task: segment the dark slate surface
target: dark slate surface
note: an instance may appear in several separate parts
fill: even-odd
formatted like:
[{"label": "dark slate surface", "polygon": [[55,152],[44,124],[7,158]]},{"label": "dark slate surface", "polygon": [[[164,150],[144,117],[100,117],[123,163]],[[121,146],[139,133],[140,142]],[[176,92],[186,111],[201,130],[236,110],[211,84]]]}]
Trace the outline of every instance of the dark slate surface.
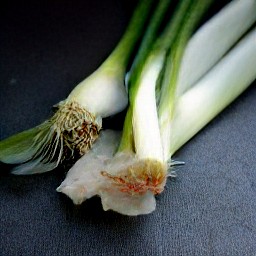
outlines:
[{"label": "dark slate surface", "polygon": [[[95,198],[78,207],[73,205],[69,199],[54,190],[65,177],[65,170],[59,169],[46,174],[26,177],[18,177],[8,174],[9,167],[1,163],[0,186],[0,256],[69,255],[138,255],[142,256],[155,255],[200,255],[233,256],[256,255],[256,160],[255,156],[256,134],[256,93],[255,85],[251,87],[175,155],[177,159],[184,160],[187,164],[178,170],[178,177],[176,181],[168,181],[166,191],[157,198],[157,210],[148,216],[128,217],[111,212],[105,212],[101,209],[100,200]],[[17,132],[31,127],[46,119],[50,113],[51,106],[66,97],[75,84],[92,72],[110,52],[122,34],[135,2],[113,0],[75,1],[62,0],[46,1],[12,1],[1,2],[0,17],[0,121],[0,138],[2,139]]]}]

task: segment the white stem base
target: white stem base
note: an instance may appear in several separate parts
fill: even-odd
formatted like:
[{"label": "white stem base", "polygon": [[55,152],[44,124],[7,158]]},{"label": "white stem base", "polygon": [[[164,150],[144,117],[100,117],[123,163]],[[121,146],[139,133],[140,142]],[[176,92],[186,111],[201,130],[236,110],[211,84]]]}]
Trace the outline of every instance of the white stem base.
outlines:
[{"label": "white stem base", "polygon": [[139,159],[146,159],[151,158],[156,160],[163,161],[163,153],[160,132],[158,122],[158,116],[156,104],[155,88],[157,79],[162,67],[163,61],[164,59],[162,54],[157,56],[153,56],[151,60],[148,62],[148,66],[144,70],[142,75],[142,79],[135,99],[133,111],[133,128],[135,144],[136,153]]}]

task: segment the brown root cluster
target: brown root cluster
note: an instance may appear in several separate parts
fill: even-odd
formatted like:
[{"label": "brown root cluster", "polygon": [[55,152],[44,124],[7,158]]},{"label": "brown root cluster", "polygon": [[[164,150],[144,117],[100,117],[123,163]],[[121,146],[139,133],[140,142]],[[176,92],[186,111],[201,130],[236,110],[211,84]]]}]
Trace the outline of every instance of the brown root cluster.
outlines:
[{"label": "brown root cluster", "polygon": [[119,191],[131,194],[133,195],[146,193],[147,191],[151,191],[154,195],[159,194],[163,191],[166,182],[167,174],[167,169],[165,165],[159,161],[150,159],[144,160],[139,160],[135,163],[130,165],[126,168],[120,171],[120,174],[116,175],[113,175],[108,172],[104,171],[101,172],[102,175],[111,180],[113,185],[119,189]]}]

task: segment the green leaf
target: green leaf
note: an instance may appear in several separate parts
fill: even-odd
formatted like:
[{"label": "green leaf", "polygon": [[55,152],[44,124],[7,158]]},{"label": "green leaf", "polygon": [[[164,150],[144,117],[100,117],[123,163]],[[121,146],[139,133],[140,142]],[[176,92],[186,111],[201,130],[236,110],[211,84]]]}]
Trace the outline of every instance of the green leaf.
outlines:
[{"label": "green leaf", "polygon": [[33,128],[14,135],[5,139],[1,141],[0,142],[0,161],[4,163],[11,164],[17,164],[25,162],[29,160],[33,157],[36,152],[37,148],[33,146],[35,137],[38,133],[40,130],[40,126],[38,126]]}]

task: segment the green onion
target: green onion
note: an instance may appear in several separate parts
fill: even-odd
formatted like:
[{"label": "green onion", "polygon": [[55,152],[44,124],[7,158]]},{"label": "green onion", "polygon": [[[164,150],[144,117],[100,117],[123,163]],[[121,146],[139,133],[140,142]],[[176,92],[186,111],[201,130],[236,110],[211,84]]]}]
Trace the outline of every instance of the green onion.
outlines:
[{"label": "green onion", "polygon": [[[104,210],[113,210],[123,214],[131,215],[146,214],[152,212],[155,208],[156,204],[154,196],[161,193],[164,189],[168,172],[167,162],[164,160],[162,144],[160,131],[158,123],[158,117],[155,92],[156,82],[163,65],[165,56],[168,52],[169,47],[178,33],[179,29],[183,30],[183,22],[190,23],[190,16],[197,15],[199,19],[202,13],[198,13],[193,7],[194,2],[183,1],[179,6],[178,9],[160,42],[158,41],[152,51],[149,55],[139,76],[138,75],[129,91],[132,125],[134,144],[134,152],[128,152],[124,146],[108,161],[101,174],[105,180],[98,192],[101,199]],[[184,14],[191,9],[192,11],[185,17],[185,21],[183,21]],[[170,29],[175,34],[170,38]],[[203,5],[207,7],[209,2],[205,1]],[[128,143],[127,149],[131,148]]]},{"label": "green onion", "polygon": [[71,160],[81,156],[87,152],[97,138],[102,127],[102,118],[115,114],[123,110],[127,104],[127,94],[124,85],[124,78],[128,63],[137,43],[140,38],[150,12],[153,0],[141,0],[137,7],[126,31],[116,48],[112,53],[96,71],[78,85],[75,88],[66,99],[56,105],[57,110],[52,117],[40,125],[36,127],[6,139],[0,142],[0,161],[9,164],[23,164],[13,169],[13,173],[18,174],[28,174],[44,172],[52,170],[65,160]]},{"label": "green onion", "polygon": [[[80,202],[96,194],[100,196],[104,210],[113,210],[123,214],[131,215],[146,214],[152,212],[155,208],[156,204],[154,195],[161,193],[164,188],[168,174],[168,168],[167,163],[164,159],[161,136],[158,121],[158,117],[155,90],[157,80],[161,71],[170,47],[174,43],[180,29],[187,29],[187,24],[191,24],[191,20],[195,19],[199,20],[210,1],[205,1],[204,4],[200,3],[200,11],[198,11],[198,7],[199,0],[195,6],[193,1],[184,1],[179,5],[178,10],[164,32],[161,41],[157,41],[151,52],[148,56],[142,69],[132,82],[129,91],[130,104],[123,132],[123,135],[120,146],[116,154],[112,158],[106,157],[105,161],[96,160],[95,168],[85,164],[81,166],[79,160],[70,171],[68,176],[64,182],[56,190],[64,193],[72,198],[75,203]],[[74,180],[72,173],[81,173],[83,187]],[[189,30],[193,30],[197,23],[195,22],[189,26]],[[88,155],[86,155],[87,161],[91,162]],[[92,156],[93,161],[98,156]],[[87,193],[88,189],[94,193]],[[74,191],[80,191],[80,193],[74,193]],[[133,132],[131,137],[131,128]],[[172,31],[173,35],[169,32]]]}]

